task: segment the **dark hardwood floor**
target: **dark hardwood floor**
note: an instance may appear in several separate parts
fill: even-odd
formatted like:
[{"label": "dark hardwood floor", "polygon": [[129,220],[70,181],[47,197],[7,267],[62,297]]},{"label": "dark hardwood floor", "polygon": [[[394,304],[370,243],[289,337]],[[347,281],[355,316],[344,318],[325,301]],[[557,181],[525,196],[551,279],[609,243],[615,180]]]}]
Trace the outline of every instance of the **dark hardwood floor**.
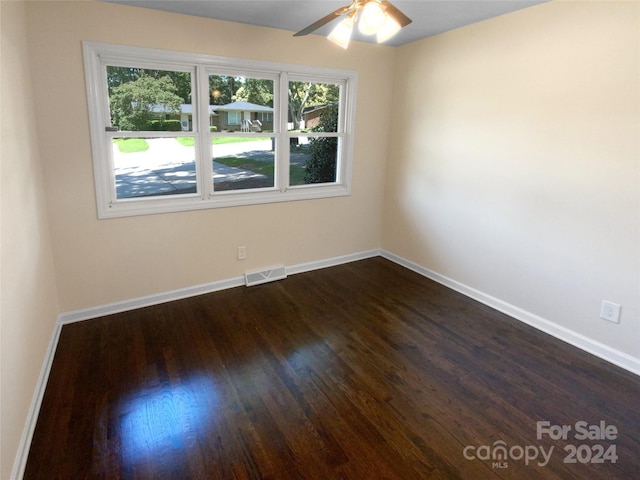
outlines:
[{"label": "dark hardwood floor", "polygon": [[[63,328],[28,459],[25,479],[445,479],[640,479],[640,378],[609,364],[381,258],[376,258],[293,276],[285,280],[248,288],[242,287],[69,325]],[[592,436],[603,421],[608,438],[581,439],[582,425],[585,421]],[[563,425],[570,426],[566,440],[549,438]],[[537,424],[546,420],[550,426],[538,440]]]}]

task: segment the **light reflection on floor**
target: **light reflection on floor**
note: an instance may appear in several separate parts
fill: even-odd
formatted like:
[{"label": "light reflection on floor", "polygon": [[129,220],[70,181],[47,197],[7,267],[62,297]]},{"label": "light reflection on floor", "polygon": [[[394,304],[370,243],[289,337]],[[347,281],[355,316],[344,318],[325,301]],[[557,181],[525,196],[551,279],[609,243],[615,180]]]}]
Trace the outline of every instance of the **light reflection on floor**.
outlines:
[{"label": "light reflection on floor", "polygon": [[189,443],[206,433],[206,429],[217,409],[218,397],[213,379],[204,375],[181,381],[178,385],[158,384],[140,390],[119,402],[119,424],[122,460],[129,466],[142,461],[146,462],[153,458],[155,462],[162,461],[162,455],[189,448]]}]

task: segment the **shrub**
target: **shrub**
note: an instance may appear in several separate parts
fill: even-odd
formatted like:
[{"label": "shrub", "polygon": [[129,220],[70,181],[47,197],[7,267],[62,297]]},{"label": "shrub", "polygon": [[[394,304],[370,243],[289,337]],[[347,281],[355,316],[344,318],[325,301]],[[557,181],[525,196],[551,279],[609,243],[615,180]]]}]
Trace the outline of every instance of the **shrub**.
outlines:
[{"label": "shrub", "polygon": [[180,120],[151,120],[148,124],[148,130],[153,131],[181,131],[182,127]]},{"label": "shrub", "polygon": [[[336,178],[336,161],[338,141],[336,137],[320,137],[311,139],[309,147],[310,158],[307,163],[304,180],[306,184],[319,183],[335,182]],[[337,106],[328,108],[320,117],[320,125],[313,130],[328,132],[337,131],[338,110]]]}]

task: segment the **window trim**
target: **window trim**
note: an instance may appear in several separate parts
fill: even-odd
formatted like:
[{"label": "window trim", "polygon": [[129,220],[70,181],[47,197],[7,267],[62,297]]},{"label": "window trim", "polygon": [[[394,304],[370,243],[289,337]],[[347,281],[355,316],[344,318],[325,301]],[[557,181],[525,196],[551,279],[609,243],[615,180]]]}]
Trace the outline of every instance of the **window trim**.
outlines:
[{"label": "window trim", "polygon": [[[188,53],[85,41],[83,51],[98,217],[102,219],[120,217],[226,207],[344,196],[351,195],[351,188],[358,73],[350,70],[243,59],[195,53]],[[144,131],[145,137],[158,136],[195,136],[197,193],[142,198],[120,199],[115,198],[115,178],[110,139],[124,132],[108,132],[105,127],[110,125],[106,72],[105,64],[116,65],[120,63],[155,69],[174,69],[192,72],[193,128],[188,132],[157,132],[152,135]],[[274,133],[253,134],[257,136],[275,137],[276,147],[274,188],[212,192],[213,185],[203,148],[210,146],[212,134],[209,129],[208,100],[198,101],[208,98],[208,82],[203,79],[212,72],[244,72],[264,75],[268,78],[275,77],[280,81],[274,81]],[[324,82],[341,84],[340,112],[338,132],[304,133],[287,131],[287,104],[289,75],[294,81],[304,77],[318,83]],[[289,186],[289,140],[290,136],[335,136],[339,138],[338,159],[335,183]],[[205,101],[207,109],[201,106]]]}]

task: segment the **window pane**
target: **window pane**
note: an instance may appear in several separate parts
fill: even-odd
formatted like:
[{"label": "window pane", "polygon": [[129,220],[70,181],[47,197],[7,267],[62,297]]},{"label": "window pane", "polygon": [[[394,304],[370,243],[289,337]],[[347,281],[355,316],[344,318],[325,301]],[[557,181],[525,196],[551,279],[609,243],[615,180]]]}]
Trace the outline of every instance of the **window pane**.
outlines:
[{"label": "window pane", "polygon": [[290,170],[289,183],[291,186],[322,183],[332,183],[336,181],[338,137],[290,137]]},{"label": "window pane", "polygon": [[130,67],[107,66],[107,72],[111,126],[116,128],[120,131],[192,131],[193,118],[191,100],[191,74],[187,72],[145,69]]},{"label": "window pane", "polygon": [[288,131],[337,132],[338,108],[340,89],[340,85],[325,83],[301,82],[291,81],[289,85],[289,94]]},{"label": "window pane", "polygon": [[230,136],[226,137],[214,136],[212,142],[213,170],[214,192],[258,188],[267,188],[274,187],[275,138],[255,137],[244,137]]},{"label": "window pane", "polygon": [[112,146],[117,199],[137,198],[155,196],[193,193],[197,191],[194,137],[179,137],[177,138],[113,138]]},{"label": "window pane", "polygon": [[237,76],[209,75],[209,82],[210,97],[209,106],[210,124],[212,132],[274,132],[273,118],[274,80]]}]

